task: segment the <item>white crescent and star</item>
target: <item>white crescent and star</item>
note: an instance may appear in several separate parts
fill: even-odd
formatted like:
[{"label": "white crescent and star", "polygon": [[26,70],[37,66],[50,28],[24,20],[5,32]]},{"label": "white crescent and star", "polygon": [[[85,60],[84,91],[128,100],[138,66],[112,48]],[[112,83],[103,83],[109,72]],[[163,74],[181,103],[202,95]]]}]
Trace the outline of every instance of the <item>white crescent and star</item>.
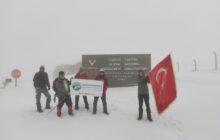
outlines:
[{"label": "white crescent and star", "polygon": [[[167,69],[163,68],[160,68],[156,74],[156,78],[155,76],[156,80],[157,83],[161,85],[161,86],[163,89],[165,84],[166,80],[165,82],[167,75]],[[162,78],[162,83],[160,84],[160,79],[161,80],[159,76],[161,74],[164,73],[164,76]]]}]

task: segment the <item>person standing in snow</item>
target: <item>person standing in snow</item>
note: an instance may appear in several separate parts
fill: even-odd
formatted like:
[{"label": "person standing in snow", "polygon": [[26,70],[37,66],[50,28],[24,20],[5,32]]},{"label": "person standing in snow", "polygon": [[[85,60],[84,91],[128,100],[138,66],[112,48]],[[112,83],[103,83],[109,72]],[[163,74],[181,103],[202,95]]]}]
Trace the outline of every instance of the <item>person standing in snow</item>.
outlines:
[{"label": "person standing in snow", "polygon": [[[99,73],[96,77],[95,79],[101,81],[105,82],[104,83],[103,92],[101,99],[103,104],[103,113],[107,114],[105,115],[109,115],[109,114],[107,110],[106,94],[107,90],[108,82],[107,83],[107,78],[103,69],[100,69]],[[93,114],[96,114],[97,110],[97,105],[99,97],[97,95],[95,98],[94,96],[93,110]]]},{"label": "person standing in snow", "polygon": [[143,102],[145,102],[147,114],[147,119],[150,121],[152,121],[151,112],[149,101],[149,92],[148,85],[146,84],[150,83],[150,80],[148,76],[144,74],[144,71],[143,70],[139,70],[138,73],[138,79],[137,77],[138,85],[138,93],[139,109],[139,113],[138,120],[141,120],[143,116]]},{"label": "person standing in snow", "polygon": [[[87,75],[84,67],[80,67],[79,72],[75,75],[75,79],[88,79],[88,75]],[[75,95],[75,109],[78,110],[79,108],[79,101],[80,95]],[[87,96],[83,96],[83,99],[85,104],[85,108],[88,110],[89,110],[89,106],[87,98]]]},{"label": "person standing in snow", "polygon": [[35,90],[36,88],[36,98],[37,112],[43,112],[42,108],[41,107],[41,101],[40,103],[41,97],[41,93],[43,93],[46,97],[47,98],[46,103],[46,109],[50,109],[50,106],[51,96],[48,91],[50,90],[50,85],[48,75],[45,71],[45,67],[44,66],[40,66],[40,71],[35,74],[33,79]]},{"label": "person standing in snow", "polygon": [[71,96],[70,93],[70,89],[71,81],[69,81],[69,80],[65,78],[65,73],[62,71],[59,72],[59,77],[54,80],[53,85],[53,89],[55,92],[55,93],[59,100],[57,107],[57,116],[60,117],[61,117],[61,111],[64,104],[65,102],[68,108],[68,111],[69,115],[73,115],[72,102]]}]

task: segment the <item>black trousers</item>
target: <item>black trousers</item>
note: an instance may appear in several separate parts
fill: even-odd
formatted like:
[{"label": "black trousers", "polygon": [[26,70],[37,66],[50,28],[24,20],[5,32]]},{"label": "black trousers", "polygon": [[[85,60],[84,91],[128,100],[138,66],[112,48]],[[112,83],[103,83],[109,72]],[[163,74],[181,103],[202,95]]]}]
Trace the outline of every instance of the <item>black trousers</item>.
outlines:
[{"label": "black trousers", "polygon": [[66,104],[68,107],[71,106],[72,106],[72,100],[70,95],[66,95],[63,97],[59,97],[59,102],[57,106],[60,108],[62,108],[65,102]]},{"label": "black trousers", "polygon": [[[79,97],[79,95],[75,95],[75,105],[78,106],[79,102],[80,95]],[[85,105],[89,105],[88,104],[87,96],[83,96],[83,98]]]},{"label": "black trousers", "polygon": [[[103,112],[107,112],[107,105],[106,98],[106,94],[103,93],[101,98],[103,105]],[[97,105],[99,97],[97,95],[95,98],[94,96],[93,110],[94,113],[96,113],[97,109]]]},{"label": "black trousers", "polygon": [[143,110],[143,101],[145,104],[147,109],[150,109],[149,99],[149,95],[148,94],[144,94],[142,95],[138,95],[139,107],[139,109]]},{"label": "black trousers", "polygon": [[146,94],[142,95],[138,95],[139,107],[139,115],[138,120],[142,119],[143,113],[143,101],[145,103],[146,107],[147,116],[148,120],[152,121],[151,112],[149,101],[149,94]]}]

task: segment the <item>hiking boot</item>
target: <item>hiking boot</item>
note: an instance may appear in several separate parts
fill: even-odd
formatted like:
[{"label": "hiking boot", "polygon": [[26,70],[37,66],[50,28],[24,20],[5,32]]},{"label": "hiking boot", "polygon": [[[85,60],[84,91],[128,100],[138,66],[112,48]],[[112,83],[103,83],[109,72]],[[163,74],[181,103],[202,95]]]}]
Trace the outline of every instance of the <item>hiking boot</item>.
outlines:
[{"label": "hiking boot", "polygon": [[57,117],[61,117],[61,108],[59,107],[57,107]]},{"label": "hiking boot", "polygon": [[143,109],[141,108],[139,108],[139,115],[137,120],[141,120],[143,116]]},{"label": "hiking boot", "polygon": [[41,104],[39,103],[37,103],[37,112],[42,113],[43,111],[41,107]]},{"label": "hiking boot", "polygon": [[106,111],[102,112],[107,115],[108,115],[110,114]]}]

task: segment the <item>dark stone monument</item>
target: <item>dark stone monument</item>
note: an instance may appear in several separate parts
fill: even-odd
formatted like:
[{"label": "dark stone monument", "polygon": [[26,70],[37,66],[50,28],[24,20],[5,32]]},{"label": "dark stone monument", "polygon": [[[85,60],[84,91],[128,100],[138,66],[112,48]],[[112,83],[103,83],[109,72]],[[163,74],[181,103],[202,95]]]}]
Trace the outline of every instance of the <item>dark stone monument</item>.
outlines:
[{"label": "dark stone monument", "polygon": [[151,55],[149,54],[119,54],[117,55],[83,55],[82,58],[82,65],[86,68],[90,79],[94,79],[94,78],[97,74],[100,68],[104,68],[106,75],[107,73],[109,87],[120,87],[133,86],[137,85],[137,71],[142,68],[145,72],[149,72],[151,69]]}]

